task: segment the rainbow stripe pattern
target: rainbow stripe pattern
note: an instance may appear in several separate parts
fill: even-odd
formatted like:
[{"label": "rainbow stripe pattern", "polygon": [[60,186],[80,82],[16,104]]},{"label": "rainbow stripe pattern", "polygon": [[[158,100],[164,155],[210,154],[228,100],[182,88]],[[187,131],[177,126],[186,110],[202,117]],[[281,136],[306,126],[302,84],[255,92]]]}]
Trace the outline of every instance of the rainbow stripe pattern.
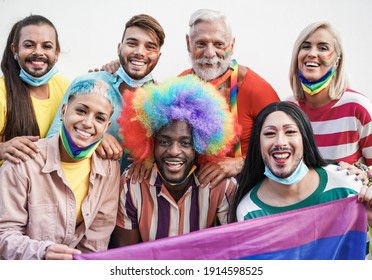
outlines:
[{"label": "rainbow stripe pattern", "polygon": [[[235,119],[238,120],[237,98],[238,90],[238,64],[236,60],[232,60],[232,67],[233,71],[232,71],[230,79],[231,79],[230,86],[230,109]],[[234,148],[234,153],[235,157],[240,157],[242,156],[240,139],[235,143]]]},{"label": "rainbow stripe pattern", "polygon": [[150,165],[153,161],[153,135],[161,128],[176,120],[182,120],[188,122],[192,128],[193,134],[193,143],[195,151],[205,159],[213,162],[228,153],[236,141],[240,129],[229,109],[225,100],[213,86],[208,83],[203,82],[193,74],[181,77],[174,77],[158,85],[152,84],[148,84],[134,92],[124,92],[124,99],[125,105],[118,120],[120,127],[120,132],[123,137],[123,146],[133,157],[144,161]]}]

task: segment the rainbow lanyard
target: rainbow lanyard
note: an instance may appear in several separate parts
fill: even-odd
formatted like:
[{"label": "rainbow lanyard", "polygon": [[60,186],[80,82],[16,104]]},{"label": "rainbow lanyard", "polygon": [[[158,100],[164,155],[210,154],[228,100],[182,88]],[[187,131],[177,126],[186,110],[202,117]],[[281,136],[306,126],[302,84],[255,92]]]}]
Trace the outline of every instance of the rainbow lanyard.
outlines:
[{"label": "rainbow lanyard", "polygon": [[[228,78],[230,78],[230,110],[235,120],[238,120],[237,100],[238,86],[238,65],[237,60],[233,59],[230,67],[227,72],[223,75],[209,82],[214,86],[219,90],[220,90]],[[234,146],[234,153],[235,157],[241,157],[242,155],[240,138]]]}]

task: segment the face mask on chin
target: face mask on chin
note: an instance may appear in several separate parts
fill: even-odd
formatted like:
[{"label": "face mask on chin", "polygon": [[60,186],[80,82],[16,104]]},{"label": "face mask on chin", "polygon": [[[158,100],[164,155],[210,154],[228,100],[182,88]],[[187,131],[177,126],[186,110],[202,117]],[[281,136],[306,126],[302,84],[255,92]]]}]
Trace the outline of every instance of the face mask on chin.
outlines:
[{"label": "face mask on chin", "polygon": [[116,73],[127,85],[133,88],[135,88],[143,86],[144,84],[153,80],[151,73],[141,79],[137,80],[130,77],[125,71],[121,65],[120,67]]},{"label": "face mask on chin", "polygon": [[19,78],[20,76],[21,80],[30,85],[36,87],[47,84],[52,77],[58,72],[58,70],[56,66],[52,66],[54,67],[48,72],[44,75],[40,77],[35,77],[31,75],[25,71],[21,68]]},{"label": "face mask on chin", "polygon": [[269,168],[265,165],[265,170],[264,175],[270,179],[278,183],[288,185],[296,184],[302,180],[308,172],[309,170],[308,168],[303,161],[302,159],[299,165],[298,165],[296,169],[289,177],[285,178],[280,178],[273,174]]},{"label": "face mask on chin", "polygon": [[78,146],[74,143],[64,125],[64,122],[62,122],[60,133],[60,138],[63,145],[65,149],[68,154],[73,160],[77,160],[81,159],[88,158],[91,156],[98,146],[102,140],[103,137],[92,143],[87,146],[83,147]]},{"label": "face mask on chin", "polygon": [[319,79],[315,81],[308,81],[303,75],[299,68],[298,70],[298,76],[300,80],[303,90],[310,95],[315,95],[324,89],[328,87],[331,80],[336,71],[336,67],[333,66],[332,68],[328,70],[326,74],[324,75]]}]

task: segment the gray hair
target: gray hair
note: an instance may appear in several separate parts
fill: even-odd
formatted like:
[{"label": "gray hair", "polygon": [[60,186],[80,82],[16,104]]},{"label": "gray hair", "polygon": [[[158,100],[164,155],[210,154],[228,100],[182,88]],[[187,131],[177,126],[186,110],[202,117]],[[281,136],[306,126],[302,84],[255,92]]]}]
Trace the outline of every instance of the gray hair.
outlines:
[{"label": "gray hair", "polygon": [[192,30],[194,26],[200,22],[213,22],[218,20],[222,20],[227,28],[228,34],[227,34],[230,41],[233,39],[231,26],[224,13],[220,11],[216,11],[208,9],[199,9],[192,14],[189,21],[189,25],[190,29],[189,34],[191,37]]}]

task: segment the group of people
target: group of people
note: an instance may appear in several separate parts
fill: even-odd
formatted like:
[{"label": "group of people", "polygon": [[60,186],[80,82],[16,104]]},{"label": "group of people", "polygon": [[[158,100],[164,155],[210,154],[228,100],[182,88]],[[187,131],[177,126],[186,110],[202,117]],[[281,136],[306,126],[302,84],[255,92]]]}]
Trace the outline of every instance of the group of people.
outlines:
[{"label": "group of people", "polygon": [[16,23],[9,34],[1,65],[3,75],[0,79],[0,158],[3,162],[0,171],[0,256],[4,259],[71,259],[73,254],[98,251],[173,236],[222,224],[236,222],[322,203],[354,195],[367,207],[370,227],[372,223],[372,173],[369,167],[372,163],[372,108],[368,97],[349,89],[344,67],[344,54],[339,36],[327,22],[317,22],[306,27],[295,42],[290,71],[290,80],[294,95],[282,102],[270,84],[248,67],[239,64],[233,57],[235,39],[230,25],[223,12],[201,9],[191,15],[186,42],[193,67],[165,81],[156,82],[151,73],[158,63],[166,34],[157,20],[146,14],[135,15],[128,21],[117,49],[118,60],[109,65],[110,70],[83,74],[70,82],[58,75],[56,65],[60,51],[57,29],[43,16],[32,15]]}]

